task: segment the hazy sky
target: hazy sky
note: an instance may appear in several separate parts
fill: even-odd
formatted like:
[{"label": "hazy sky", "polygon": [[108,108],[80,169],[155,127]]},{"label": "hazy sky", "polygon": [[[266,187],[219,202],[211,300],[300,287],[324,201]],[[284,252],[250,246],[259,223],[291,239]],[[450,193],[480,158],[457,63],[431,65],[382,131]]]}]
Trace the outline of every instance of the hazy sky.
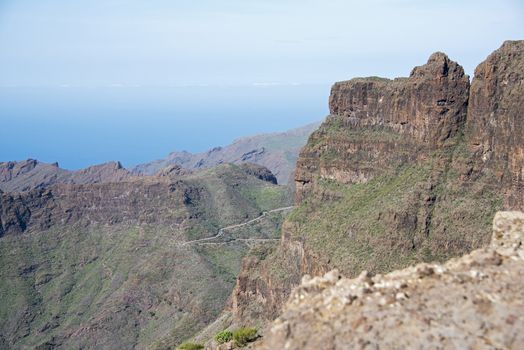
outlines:
[{"label": "hazy sky", "polygon": [[358,0],[50,0],[0,0],[0,123],[2,130],[0,141],[0,161],[34,158],[48,162],[58,161],[65,168],[79,168],[106,161],[119,160],[127,166],[161,157],[174,150],[202,151],[211,147],[229,144],[234,138],[262,132],[281,131],[325,118],[330,86],[335,81],[370,75],[391,77],[408,75],[413,66],[424,64],[433,51],[443,51],[464,66],[468,74],[472,74],[475,66],[507,39],[524,39],[524,0]]},{"label": "hazy sky", "polygon": [[208,84],[217,85],[269,83],[328,83],[357,75],[407,75],[412,66],[424,63],[429,54],[437,50],[443,51],[464,65],[469,74],[479,62],[506,39],[522,39],[524,35],[524,2],[520,0],[390,0],[201,0],[195,1],[155,0],[0,0],[0,85],[51,85],[114,86],[125,85],[189,85]]}]

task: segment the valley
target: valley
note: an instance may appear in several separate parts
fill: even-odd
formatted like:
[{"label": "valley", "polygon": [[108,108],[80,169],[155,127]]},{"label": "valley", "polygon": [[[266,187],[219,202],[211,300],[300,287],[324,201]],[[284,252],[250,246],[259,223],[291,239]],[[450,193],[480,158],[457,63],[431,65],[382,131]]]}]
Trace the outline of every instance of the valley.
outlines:
[{"label": "valley", "polygon": [[[329,100],[330,115],[321,123],[281,133],[247,137],[203,153],[173,152],[165,158],[126,169],[117,161],[72,172],[34,160],[0,163],[0,349],[139,349],[172,350],[186,342],[186,348],[222,350],[245,347],[257,349],[343,349],[351,347],[433,348],[439,347],[521,348],[522,317],[516,312],[522,309],[523,233],[524,187],[524,41],[507,41],[478,65],[471,80],[462,66],[440,51],[430,55],[425,64],[415,67],[407,77],[391,79],[373,77],[355,78],[333,84]],[[463,301],[463,313],[454,313],[455,300]]]}]

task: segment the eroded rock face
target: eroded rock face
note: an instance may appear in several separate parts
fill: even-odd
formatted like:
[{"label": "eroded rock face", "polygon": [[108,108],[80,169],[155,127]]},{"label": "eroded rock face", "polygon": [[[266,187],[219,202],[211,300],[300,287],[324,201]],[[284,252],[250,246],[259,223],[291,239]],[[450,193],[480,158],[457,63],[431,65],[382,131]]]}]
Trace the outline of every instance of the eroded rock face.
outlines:
[{"label": "eroded rock face", "polygon": [[282,313],[255,349],[351,349],[364,347],[379,348],[493,348],[515,349],[524,347],[524,336],[521,331],[524,326],[522,295],[524,284],[524,212],[498,212],[494,220],[492,242],[490,246],[444,264],[422,264],[382,276],[371,277],[365,271],[356,279],[342,278],[336,269],[321,277],[304,277],[300,286],[294,290]]},{"label": "eroded rock face", "polygon": [[468,96],[469,80],[461,66],[447,57],[444,53],[438,52],[431,55],[425,65],[414,68],[408,78],[399,78],[392,80],[377,78],[358,78],[345,82],[336,83],[332,88],[329,104],[331,114],[345,116],[353,127],[384,126],[422,142],[428,143],[434,146],[440,146],[450,137],[454,136],[465,121]]},{"label": "eroded rock face", "polygon": [[254,176],[261,180],[273,183],[273,184],[277,184],[277,179],[269,169],[263,166],[251,163],[242,163],[241,168],[248,174]]},{"label": "eroded rock face", "polygon": [[477,160],[476,167],[482,171],[493,171],[503,184],[506,195],[505,205],[509,208],[524,208],[524,128],[523,124],[524,102],[524,41],[506,41],[499,49],[494,52],[482,63],[475,69],[475,75],[471,87],[467,128],[471,146],[475,152]]},{"label": "eroded rock face", "polygon": [[[314,183],[318,177],[339,181],[345,183],[364,183],[377,174],[404,163],[426,158],[427,149],[441,148],[460,131],[466,119],[469,85],[469,79],[460,65],[450,59],[443,53],[437,52],[430,56],[426,64],[413,69],[409,77],[392,80],[380,78],[359,78],[337,83],[332,88],[329,103],[331,115],[321,127],[310,138],[309,142],[300,153],[295,178],[298,203],[314,189]],[[343,135],[332,132],[341,128],[347,132]]]},{"label": "eroded rock face", "polygon": [[1,236],[19,234],[29,230],[44,230],[59,225],[69,225],[81,221],[86,225],[93,224],[100,224],[111,225],[121,223],[148,224],[159,222],[175,224],[180,223],[180,217],[176,218],[170,214],[170,206],[184,207],[187,198],[199,198],[198,190],[180,181],[170,183],[166,181],[143,181],[82,185],[57,185],[44,189],[38,189],[21,193],[5,193],[0,195],[0,210]]}]

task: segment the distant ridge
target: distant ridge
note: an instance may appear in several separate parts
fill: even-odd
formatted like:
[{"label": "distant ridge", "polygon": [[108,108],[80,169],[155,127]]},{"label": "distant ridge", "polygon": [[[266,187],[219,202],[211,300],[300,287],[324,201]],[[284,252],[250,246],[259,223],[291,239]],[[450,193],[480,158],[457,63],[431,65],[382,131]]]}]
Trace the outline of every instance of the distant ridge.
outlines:
[{"label": "distant ridge", "polygon": [[188,169],[194,169],[209,168],[224,163],[230,163],[239,164],[248,162],[257,164],[267,167],[277,178],[279,184],[286,184],[290,181],[300,149],[305,145],[310,134],[319,127],[320,121],[305,126],[284,132],[263,134],[237,139],[231,144],[224,147],[216,147],[204,152],[195,154],[185,151],[175,151],[169,154],[166,158],[138,165],[131,169],[132,173],[138,175],[152,175],[170,165],[176,164]]},{"label": "distant ridge", "polygon": [[40,188],[44,188],[57,183],[74,184],[83,184],[113,182],[118,182],[133,176],[130,172],[123,167],[120,162],[109,162],[93,166],[76,171],[72,171],[60,168],[58,163],[44,163],[34,159],[27,159],[27,160],[16,162],[12,161],[8,162],[0,162],[0,190],[7,192],[20,192]]}]

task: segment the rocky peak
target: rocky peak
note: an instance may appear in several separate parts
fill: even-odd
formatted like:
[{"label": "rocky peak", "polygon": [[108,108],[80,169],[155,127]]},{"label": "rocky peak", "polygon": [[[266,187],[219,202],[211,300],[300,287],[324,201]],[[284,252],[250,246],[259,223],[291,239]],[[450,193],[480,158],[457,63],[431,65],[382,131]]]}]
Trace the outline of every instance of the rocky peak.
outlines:
[{"label": "rocky peak", "polygon": [[455,136],[459,135],[466,120],[469,89],[469,79],[460,65],[450,59],[443,53],[438,52],[431,55],[426,64],[413,69],[409,77],[391,80],[377,77],[358,78],[347,81],[335,83],[332,88],[329,103],[331,115],[311,137],[308,143],[302,150],[298,159],[295,178],[297,199],[299,202],[313,190],[318,179],[335,180],[346,184],[367,182],[378,174],[382,174],[401,165],[427,159],[429,153],[437,149],[443,149],[455,143]]},{"label": "rocky peak", "polygon": [[400,133],[407,134],[417,140],[433,146],[440,146],[449,138],[455,135],[465,120],[469,85],[469,79],[460,65],[448,58],[445,54],[439,52],[432,54],[425,65],[413,68],[409,78],[390,80],[373,77],[369,78],[361,78],[335,84],[332,89],[330,99],[330,114],[345,116],[351,124],[357,128],[383,126]]},{"label": "rocky peak", "polygon": [[74,173],[73,178],[73,183],[84,183],[107,182],[120,181],[131,176],[131,174],[124,168],[120,162],[114,161],[92,166],[85,169],[80,170]]},{"label": "rocky peak", "polygon": [[281,317],[275,321],[256,349],[312,349],[359,348],[363,346],[375,348],[521,348],[524,343],[524,336],[521,331],[524,326],[522,297],[524,265],[524,212],[498,212],[494,218],[492,243],[488,247],[443,264],[423,264],[383,275],[370,276],[365,270],[357,279],[342,278],[336,269],[321,277],[304,276],[301,285],[293,291]]},{"label": "rocky peak", "polygon": [[448,77],[448,75],[451,75],[451,79],[453,80],[457,78],[460,79],[465,76],[463,68],[457,63],[449,59],[449,58],[445,53],[441,52],[434,52],[429,58],[426,64],[422,66],[416,67],[411,71],[410,77],[425,77],[438,78],[440,79]]},{"label": "rocky peak", "polygon": [[158,171],[156,175],[162,177],[173,177],[190,174],[191,170],[186,169],[176,164],[172,164]]}]

